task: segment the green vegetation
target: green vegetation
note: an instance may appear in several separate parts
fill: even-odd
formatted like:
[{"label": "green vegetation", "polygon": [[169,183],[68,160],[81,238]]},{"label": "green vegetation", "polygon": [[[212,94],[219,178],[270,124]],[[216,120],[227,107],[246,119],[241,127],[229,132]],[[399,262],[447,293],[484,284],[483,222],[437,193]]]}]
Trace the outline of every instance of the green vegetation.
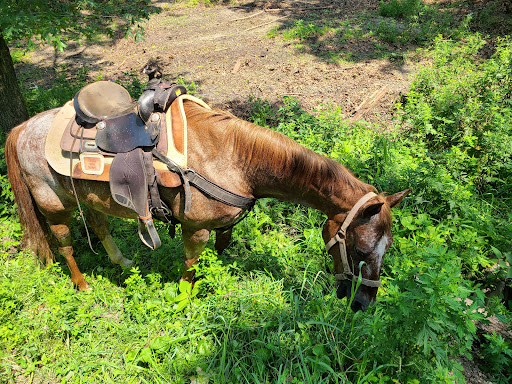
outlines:
[{"label": "green vegetation", "polygon": [[[396,126],[385,131],[363,123],[347,124],[339,109],[327,109],[316,116],[304,112],[296,100],[286,97],[278,110],[263,100],[252,99],[251,121],[283,133],[304,145],[348,166],[358,177],[383,191],[394,192],[410,187],[414,190],[394,213],[394,244],[386,255],[377,304],[364,313],[351,313],[349,301],[336,299],[332,276],[325,272],[332,261],[325,258],[320,230],[325,218],[316,210],[263,198],[245,220],[235,227],[232,244],[222,256],[216,255],[211,241],[197,266],[198,284],[176,283],[182,271],[183,245],[179,235],[172,241],[159,227],[164,246],[153,253],[139,244],[134,221],[111,220],[112,233],[124,254],[135,260],[135,267],[128,271],[111,264],[97,239],[93,241],[100,257],[90,251],[80,222],[73,227],[77,260],[94,290],[77,294],[62,261],[42,269],[32,255],[18,250],[20,233],[5,171],[5,162],[0,155],[0,377],[1,382],[132,383],[452,383],[464,381],[458,356],[470,357],[493,377],[494,382],[507,383],[511,381],[512,341],[496,333],[478,335],[475,322],[493,315],[509,326],[512,320],[511,304],[499,296],[489,300],[483,292],[511,286],[512,273],[512,137],[510,94],[512,87],[512,40],[505,38],[498,40],[494,54],[487,58],[481,55],[484,38],[468,32],[468,19],[455,39],[437,38],[427,53],[430,65],[421,70],[399,107]],[[50,89],[23,90],[31,113],[61,105],[74,94],[63,74]],[[382,3],[379,17],[393,18],[396,24],[423,13],[423,2],[400,0]],[[312,26],[306,21],[296,24],[298,39],[305,40],[337,32]],[[126,85],[135,96],[143,86],[134,74],[126,74]],[[363,38],[367,32],[354,29],[350,38]],[[77,90],[86,79],[80,76],[72,81]]]},{"label": "green vegetation", "polygon": [[[381,1],[378,12],[362,13],[355,15],[338,12],[323,11],[309,12],[304,18],[288,22],[270,32],[268,37],[277,37],[281,31],[283,39],[300,41],[300,50],[314,54],[333,62],[352,61],[383,56],[393,57],[397,52],[410,49],[411,44],[429,44],[439,33],[448,36],[457,36],[467,30],[470,19],[460,25],[455,25],[454,18],[450,12],[441,12],[436,5],[428,5],[419,0],[393,0],[389,1]],[[354,43],[356,47],[362,42],[374,47],[362,56],[362,52],[352,52]]]},{"label": "green vegetation", "polygon": [[267,37],[273,38],[280,37],[298,42],[296,47],[299,52],[312,54],[332,63],[360,61],[365,59],[386,57],[393,60],[415,50],[419,46],[430,46],[437,36],[441,34],[445,38],[458,40],[470,33],[478,32],[488,34],[494,38],[508,34],[512,25],[512,19],[501,1],[491,1],[480,7],[470,1],[454,2],[425,2],[421,0],[381,0],[378,9],[364,12],[353,12],[352,7],[312,10],[306,13],[298,13],[295,19],[288,19],[279,26],[271,30]]},{"label": "green vegetation", "polygon": [[98,1],[92,0],[64,1],[52,4],[39,0],[2,0],[0,16],[0,102],[3,106],[3,110],[0,116],[0,132],[5,135],[10,129],[28,119],[32,111],[27,110],[18,82],[13,64],[19,61],[20,52],[16,49],[11,57],[8,44],[25,49],[35,49],[38,43],[45,43],[53,45],[56,49],[63,51],[69,42],[79,43],[85,39],[92,41],[104,36],[111,38],[122,35],[133,37],[137,40],[141,39],[144,31],[142,21],[149,18],[150,12],[155,10],[148,0],[127,1],[121,0]]}]

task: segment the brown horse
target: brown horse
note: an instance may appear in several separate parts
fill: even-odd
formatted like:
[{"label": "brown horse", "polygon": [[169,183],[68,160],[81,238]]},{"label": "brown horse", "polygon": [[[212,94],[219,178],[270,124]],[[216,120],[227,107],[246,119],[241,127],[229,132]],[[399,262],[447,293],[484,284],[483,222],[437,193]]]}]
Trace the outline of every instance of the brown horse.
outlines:
[{"label": "brown horse", "polygon": [[[207,109],[187,100],[184,104],[188,120],[188,166],[219,185],[239,195],[257,198],[269,197],[301,204],[320,210],[328,216],[323,229],[323,237],[334,260],[334,267],[337,278],[337,296],[342,298],[350,294],[352,282],[358,278],[363,283],[356,292],[352,304],[352,310],[365,309],[376,298],[383,255],[392,242],[390,209],[398,204],[410,190],[403,191],[390,196],[375,195],[373,187],[358,180],[342,165],[305,148],[283,135],[236,118],[227,112]],[[75,263],[69,226],[77,206],[70,179],[53,171],[45,159],[45,138],[58,109],[53,109],[39,114],[13,129],[7,138],[5,152],[9,177],[18,207],[20,221],[25,233],[25,244],[44,260],[48,261],[53,258],[47,238],[52,235],[56,238],[59,252],[66,260],[74,284],[82,291],[89,286]],[[242,213],[241,209],[223,204],[192,188],[190,212],[184,214],[184,191],[182,187],[172,188],[160,187],[161,197],[182,225],[185,259],[185,271],[182,278],[191,281],[194,273],[190,268],[199,259],[212,230],[228,227],[236,222]],[[126,266],[132,262],[122,255],[109,232],[107,215],[128,218],[136,218],[134,212],[116,203],[111,195],[108,183],[98,181],[74,180],[78,200],[87,206],[87,221],[102,242],[112,262]],[[217,231],[216,248],[220,253],[227,245],[232,233]]]}]

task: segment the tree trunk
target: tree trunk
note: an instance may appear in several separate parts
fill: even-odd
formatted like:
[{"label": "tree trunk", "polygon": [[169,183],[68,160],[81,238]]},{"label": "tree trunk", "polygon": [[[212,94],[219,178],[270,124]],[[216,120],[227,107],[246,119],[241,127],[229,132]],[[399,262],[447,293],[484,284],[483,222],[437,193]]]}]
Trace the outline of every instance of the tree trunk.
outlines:
[{"label": "tree trunk", "polygon": [[0,134],[9,132],[15,126],[28,119],[28,114],[26,106],[19,87],[9,49],[0,30]]}]

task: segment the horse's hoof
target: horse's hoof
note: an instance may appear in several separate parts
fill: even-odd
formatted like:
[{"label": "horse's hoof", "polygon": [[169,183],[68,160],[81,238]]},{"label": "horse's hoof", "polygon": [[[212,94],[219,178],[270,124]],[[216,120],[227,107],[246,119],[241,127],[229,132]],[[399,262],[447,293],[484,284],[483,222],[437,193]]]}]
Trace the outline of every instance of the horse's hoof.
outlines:
[{"label": "horse's hoof", "polygon": [[84,282],[78,284],[78,288],[80,292],[83,291],[92,291],[92,287],[90,287],[88,283],[86,281],[82,281]]}]

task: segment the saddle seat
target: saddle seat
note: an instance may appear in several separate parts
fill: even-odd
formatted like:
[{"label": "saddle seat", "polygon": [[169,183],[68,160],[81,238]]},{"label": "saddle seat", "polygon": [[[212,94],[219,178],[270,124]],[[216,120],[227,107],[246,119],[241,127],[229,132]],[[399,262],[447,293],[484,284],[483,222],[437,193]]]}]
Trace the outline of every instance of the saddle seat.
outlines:
[{"label": "saddle seat", "polygon": [[109,81],[99,81],[89,84],[78,91],[74,98],[73,103],[76,114],[76,123],[85,130],[97,129],[97,133],[95,139],[97,147],[104,151],[112,153],[126,153],[138,147],[153,147],[159,142],[160,128],[156,120],[144,121],[138,113],[137,101],[134,102],[126,89],[120,85]]},{"label": "saddle seat", "polygon": [[74,99],[74,105],[78,119],[90,124],[96,124],[103,120],[110,119],[128,114],[136,111],[137,107],[136,101],[133,101],[127,90],[119,84],[109,81],[99,81],[89,84],[78,91]]}]

